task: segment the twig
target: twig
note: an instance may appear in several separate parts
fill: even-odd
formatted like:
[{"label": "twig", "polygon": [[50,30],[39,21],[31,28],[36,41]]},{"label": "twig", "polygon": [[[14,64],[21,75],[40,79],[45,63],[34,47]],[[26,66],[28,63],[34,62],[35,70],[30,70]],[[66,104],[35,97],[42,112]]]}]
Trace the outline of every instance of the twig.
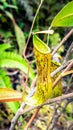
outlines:
[{"label": "twig", "polygon": [[33,27],[37,16],[41,7],[42,4],[44,0],[41,0],[41,1],[38,7],[35,15],[30,29],[29,35],[27,40],[26,47],[24,47],[23,51],[23,55],[24,54],[29,41],[31,36]]},{"label": "twig", "polygon": [[[23,91],[25,91],[25,90],[27,83],[29,75],[30,65],[30,64],[25,55],[24,51],[23,50],[22,55],[25,59],[28,65],[28,69],[26,78],[26,82],[25,80]],[[17,24],[15,23],[15,19],[12,17],[11,19],[13,23],[13,25]],[[25,50],[25,47],[24,48]]]},{"label": "twig", "polygon": [[29,109],[21,111],[20,112],[21,115],[33,110],[37,108],[40,108],[44,106],[45,105],[52,104],[52,103],[64,100],[68,98],[72,98],[73,96],[73,92],[65,95],[64,95],[56,97],[57,98],[50,99],[43,104],[42,105],[30,107]]},{"label": "twig", "polygon": [[73,60],[69,60],[68,62],[64,63],[54,71],[51,73],[51,77],[55,77],[53,76],[55,75],[62,70],[72,62]]},{"label": "twig", "polygon": [[26,54],[26,58],[29,58],[33,56],[33,52],[27,55]]},{"label": "twig", "polygon": [[36,63],[34,62],[37,60],[34,60],[30,61],[30,64]]},{"label": "twig", "polygon": [[30,64],[27,58],[24,56],[26,61],[28,65],[28,69],[27,73],[26,80],[24,84],[23,93],[25,91],[27,84],[29,76],[30,66]]},{"label": "twig", "polygon": [[63,61],[63,63],[66,63],[67,62],[69,57],[71,53],[71,51],[73,48],[73,41],[69,48]]},{"label": "twig", "polygon": [[[62,106],[60,112],[59,113],[57,111],[58,108],[56,109],[56,112],[57,112],[57,116],[54,116],[54,118],[53,119],[52,122],[50,124],[52,124],[50,128],[48,127],[49,129],[46,129],[49,130],[50,129],[50,130],[53,130],[56,123],[58,121],[59,118],[66,108],[68,104],[68,101],[66,100],[66,101],[63,107]],[[56,115],[56,114],[55,114]]]},{"label": "twig", "polygon": [[57,51],[65,42],[72,34],[73,33],[73,29],[71,29],[71,31],[67,33],[67,34],[58,45],[53,51],[52,54],[52,57]]},{"label": "twig", "polygon": [[31,84],[30,88],[34,88],[34,87],[36,83],[37,78],[37,74]]},{"label": "twig", "polygon": [[25,51],[28,44],[29,40],[31,36],[32,31],[35,21],[39,11],[44,0],[41,0],[40,4],[39,5],[35,15],[33,20],[29,34],[26,45],[23,50],[22,54],[26,60],[28,64],[28,70],[26,80],[24,87],[24,91],[28,80],[29,72],[30,67],[29,62],[25,56]]},{"label": "twig", "polygon": [[43,104],[39,106],[35,106],[28,108],[30,109],[24,110],[22,109],[25,107],[25,103],[22,103],[21,107],[19,109],[14,117],[11,122],[11,125],[9,130],[14,130],[15,125],[20,115],[24,114],[28,112],[38,108],[38,109],[44,106],[45,105],[52,104],[52,103],[64,100],[68,98],[72,98],[73,96],[73,92],[65,95],[64,95],[51,99],[50,99],[46,102]]},{"label": "twig", "polygon": [[17,112],[13,118],[11,122],[11,126],[10,126],[9,130],[14,130],[14,128],[20,115],[20,110],[21,112],[26,105],[25,103],[22,103],[20,107]]},{"label": "twig", "polygon": [[34,119],[37,115],[40,109],[38,107],[30,119],[26,126],[24,130],[27,130],[30,126]]},{"label": "twig", "polygon": [[58,75],[58,77],[53,84],[53,88],[52,86],[53,90],[57,84],[62,78],[63,77],[65,72],[69,71],[70,69],[73,65],[73,61],[72,61],[61,74],[59,77]]},{"label": "twig", "polygon": [[73,60],[66,68],[62,73],[62,74],[70,70],[73,65]]},{"label": "twig", "polygon": [[54,32],[54,30],[45,30],[41,31],[35,32],[32,34],[53,34]]},{"label": "twig", "polygon": [[67,130],[73,130],[73,121],[68,128]]}]

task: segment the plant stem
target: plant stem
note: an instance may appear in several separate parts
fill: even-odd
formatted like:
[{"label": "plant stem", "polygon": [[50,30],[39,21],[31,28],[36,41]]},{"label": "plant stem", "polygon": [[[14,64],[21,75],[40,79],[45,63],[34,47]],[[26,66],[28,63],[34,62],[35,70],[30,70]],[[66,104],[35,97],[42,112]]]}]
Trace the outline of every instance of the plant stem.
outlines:
[{"label": "plant stem", "polygon": [[37,108],[32,116],[26,126],[24,130],[27,130],[30,126],[37,115],[40,109],[41,108]]},{"label": "plant stem", "polygon": [[38,7],[35,15],[30,29],[29,35],[27,40],[26,45],[23,50],[23,56],[26,50],[26,48],[30,39],[32,32],[32,30],[34,26],[35,21],[40,9],[42,4],[44,0],[41,0],[41,1]]},{"label": "plant stem", "polygon": [[72,34],[73,33],[73,29],[71,29],[71,31],[67,33],[67,34],[58,45],[53,51],[52,54],[52,57],[57,51],[67,40]]},{"label": "plant stem", "polygon": [[73,65],[73,61],[72,61],[61,74],[55,81],[53,84],[53,88],[52,86],[53,90],[57,84],[61,79],[64,75],[64,73],[70,70]]}]

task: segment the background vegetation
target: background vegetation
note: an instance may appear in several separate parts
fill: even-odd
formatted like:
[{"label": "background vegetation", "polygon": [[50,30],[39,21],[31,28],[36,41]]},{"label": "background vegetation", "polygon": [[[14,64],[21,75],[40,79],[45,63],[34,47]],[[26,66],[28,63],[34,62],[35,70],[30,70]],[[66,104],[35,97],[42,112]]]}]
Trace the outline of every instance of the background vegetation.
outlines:
[{"label": "background vegetation", "polygon": [[[27,0],[0,0],[0,82],[0,87],[5,87],[14,89],[22,92],[27,79],[28,67],[28,63],[27,65],[26,59],[27,58],[30,63],[30,70],[28,82],[28,89],[30,88],[31,82],[34,78],[36,74],[36,67],[34,58],[33,54],[32,35],[30,38],[28,44],[27,43],[28,38],[29,36],[29,32],[37,9],[40,3],[40,0],[31,0],[33,1]],[[33,32],[34,32],[42,30],[48,30],[49,27],[52,21],[55,16],[70,0],[59,0],[61,1],[53,0],[54,1],[48,0],[44,0],[39,12],[36,18],[35,23],[33,27]],[[14,116],[20,105],[20,103],[16,102],[10,102],[6,103],[0,103],[0,130],[8,130],[10,126],[11,121]],[[53,130],[63,130],[68,128],[72,125],[73,119],[73,106],[71,105],[66,108],[66,106],[63,110],[59,119],[58,109],[62,109],[59,103],[54,114],[58,116],[55,120],[57,119],[58,120],[54,123]],[[47,130],[49,127],[49,123],[51,119],[48,119],[52,116],[49,114],[51,110],[52,112],[52,106],[49,111],[48,107],[44,107],[40,112],[38,115],[38,119],[35,119],[30,129],[33,130],[33,129],[38,130]],[[49,37],[49,45],[51,49],[52,51],[67,33],[72,29],[71,27],[67,28],[62,28],[64,27],[58,28],[57,27],[54,29],[55,33]],[[73,76],[72,74],[68,76],[66,76],[63,80],[63,94],[65,94],[73,91],[73,84],[72,79],[73,81]],[[15,128],[17,130],[23,130],[33,112],[30,112],[20,117]],[[72,43],[73,39],[73,36],[71,35],[66,42],[58,51],[58,52],[62,57],[62,62],[69,47]],[[46,34],[42,34],[38,36],[46,43],[47,41],[47,36]],[[73,58],[73,53],[71,53],[69,59],[69,60]],[[23,48],[25,48],[25,54],[26,58],[23,58],[24,57]],[[73,102],[72,98],[68,103]],[[72,130],[73,126],[71,129]]]}]

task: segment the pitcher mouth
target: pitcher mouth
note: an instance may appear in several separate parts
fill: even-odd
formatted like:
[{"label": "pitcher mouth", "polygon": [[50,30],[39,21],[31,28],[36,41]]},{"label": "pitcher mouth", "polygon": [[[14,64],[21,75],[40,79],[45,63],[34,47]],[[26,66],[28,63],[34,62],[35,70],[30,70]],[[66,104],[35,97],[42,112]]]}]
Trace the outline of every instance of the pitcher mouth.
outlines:
[{"label": "pitcher mouth", "polygon": [[41,40],[35,35],[33,35],[33,42],[34,46],[39,52],[43,54],[47,54],[51,52],[50,48]]}]

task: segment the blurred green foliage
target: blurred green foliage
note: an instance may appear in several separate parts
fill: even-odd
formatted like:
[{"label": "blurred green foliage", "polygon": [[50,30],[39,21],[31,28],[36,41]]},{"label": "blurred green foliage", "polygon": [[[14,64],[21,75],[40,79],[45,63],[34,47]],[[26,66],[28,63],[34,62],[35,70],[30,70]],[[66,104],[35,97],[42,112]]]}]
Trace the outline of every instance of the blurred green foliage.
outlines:
[{"label": "blurred green foliage", "polygon": [[[33,1],[27,0],[0,0],[0,44],[8,43],[6,44],[8,45],[12,45],[13,47],[12,51],[14,52],[21,53],[23,48],[23,44],[21,47],[21,41],[19,44],[20,39],[23,40],[26,45],[26,41],[28,37],[30,28],[35,14],[41,0],[31,0]],[[38,30],[44,30],[48,29],[52,21],[55,16],[65,4],[72,0],[59,0],[61,1],[53,0],[44,0],[44,1],[39,12],[34,25],[33,31]],[[56,27],[56,33],[55,33],[51,36],[50,37],[50,42],[51,46],[55,47],[61,39],[66,33],[67,30],[68,32],[68,29],[61,28],[57,29]],[[19,106],[20,105],[16,103],[14,104],[9,104],[10,107],[12,107],[12,110],[15,114]],[[4,78],[8,78],[5,81],[7,80],[6,84],[9,83],[10,85],[10,81],[9,77],[5,77],[7,73],[3,72],[4,73],[0,74],[0,78],[2,78],[1,76],[4,76]],[[10,112],[9,114],[9,120],[11,120],[10,118],[14,117],[13,116],[12,114],[10,117],[11,110],[7,109],[8,112]],[[13,24],[12,20],[10,18],[12,15],[15,21],[15,24]],[[30,75],[30,78],[32,75],[32,80],[34,76],[32,71]],[[0,122],[3,123],[3,117],[1,118],[0,116]],[[46,41],[46,37],[44,34],[43,40]],[[63,48],[59,51],[61,52],[65,49]],[[0,111],[2,116],[5,114],[1,112],[3,111]],[[17,34],[18,30],[21,30],[19,31],[21,32]],[[5,119],[8,116],[8,115],[5,115]],[[20,34],[21,33],[23,38],[22,39]],[[14,60],[14,56],[12,56],[13,58]],[[20,37],[17,36],[20,35]],[[2,58],[1,55],[0,58]],[[2,69],[1,73],[3,71]],[[11,57],[10,55],[9,58]],[[0,68],[1,70],[1,66]],[[18,29],[15,29],[16,28]],[[20,61],[20,58],[19,59]]]}]

